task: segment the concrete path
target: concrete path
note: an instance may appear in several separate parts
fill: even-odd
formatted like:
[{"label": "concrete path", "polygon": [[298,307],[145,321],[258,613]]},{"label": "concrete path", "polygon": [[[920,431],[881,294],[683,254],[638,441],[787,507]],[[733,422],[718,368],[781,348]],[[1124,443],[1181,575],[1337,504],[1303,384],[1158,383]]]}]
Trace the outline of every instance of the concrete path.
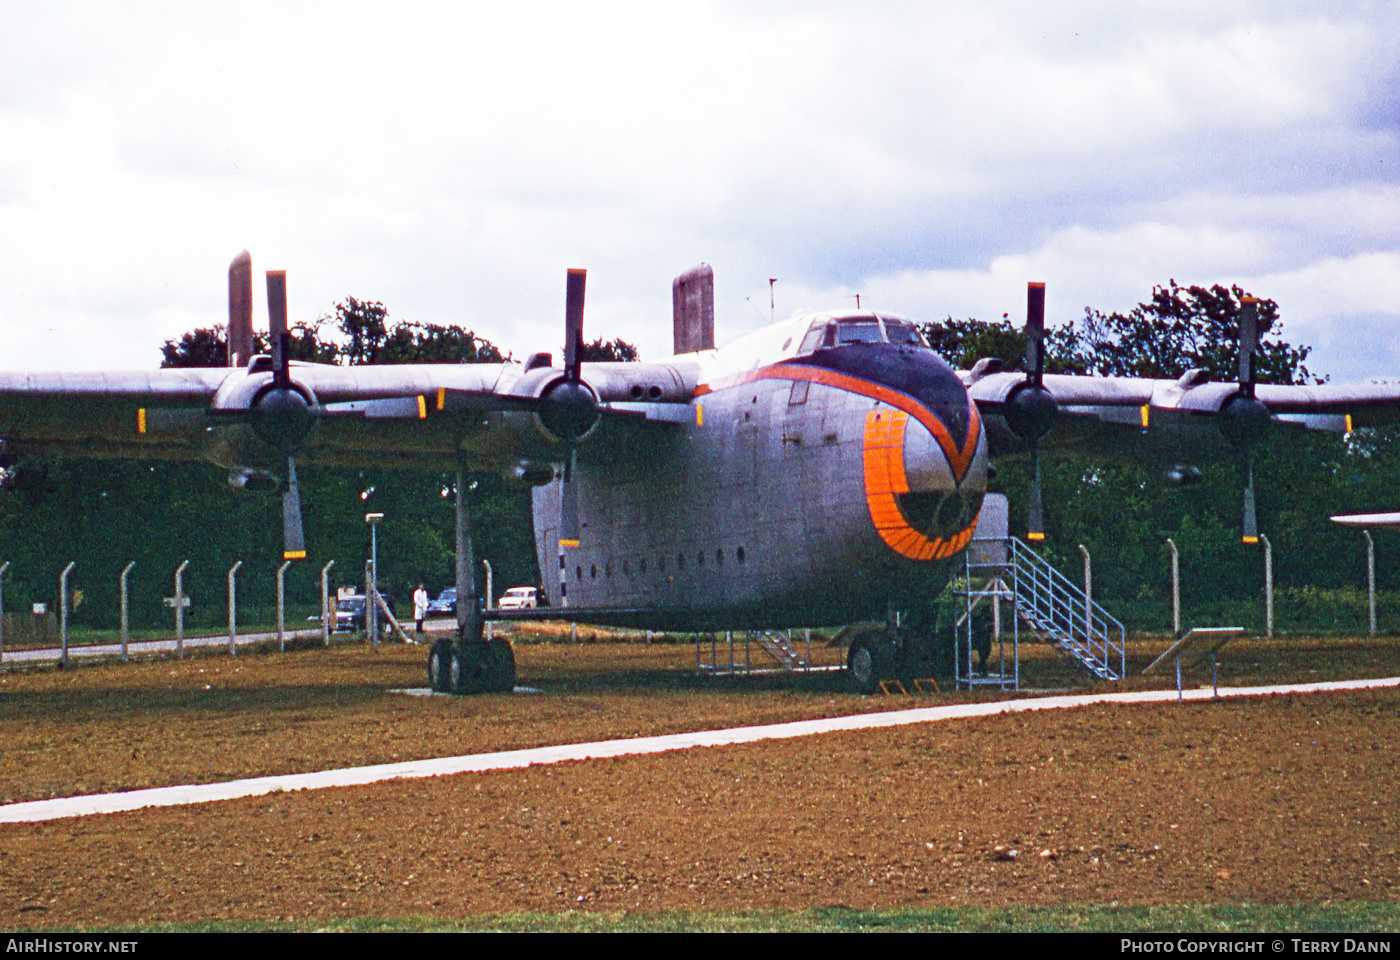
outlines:
[{"label": "concrete path", "polygon": [[[315,773],[265,777],[210,784],[176,786],[118,793],[72,797],[0,806],[0,822],[30,822],[141,809],[145,807],[192,804],[261,795],[273,792],[363,785],[385,781],[519,768],[537,764],[548,764],[790,738],[830,732],[877,728],[998,714],[1076,707],[1090,704],[1168,702],[1178,698],[1176,689],[1127,693],[1101,693],[955,705],[700,732],[529,749],[324,771]],[[1220,689],[1221,698],[1283,694],[1307,694],[1400,686],[1400,677],[1382,679]],[[1210,687],[1183,691],[1185,700],[1211,700]]]},{"label": "concrete path", "polygon": [[[3,664],[58,662],[62,654],[59,646],[51,648],[4,650]],[[176,640],[172,637],[167,639],[128,642],[129,656],[146,656],[162,653],[174,653],[177,649]],[[121,657],[121,643],[105,644],[69,645],[69,659],[87,657]],[[215,647],[227,649],[229,636],[225,633],[213,635],[186,636],[183,643],[187,649]],[[277,640],[276,632],[239,633],[236,639],[237,647]],[[457,627],[454,620],[425,621],[425,633],[450,633]],[[285,639],[322,638],[320,626],[308,629],[289,629],[285,631]],[[400,642],[396,638],[380,642]]]}]

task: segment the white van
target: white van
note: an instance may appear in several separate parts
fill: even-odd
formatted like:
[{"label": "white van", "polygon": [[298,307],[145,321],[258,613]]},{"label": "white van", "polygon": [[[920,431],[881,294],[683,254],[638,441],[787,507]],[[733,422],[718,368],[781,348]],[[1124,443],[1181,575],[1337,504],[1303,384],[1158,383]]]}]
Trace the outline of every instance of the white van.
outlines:
[{"label": "white van", "polygon": [[498,609],[533,609],[537,607],[537,587],[514,587],[507,590],[499,600],[497,605]]}]

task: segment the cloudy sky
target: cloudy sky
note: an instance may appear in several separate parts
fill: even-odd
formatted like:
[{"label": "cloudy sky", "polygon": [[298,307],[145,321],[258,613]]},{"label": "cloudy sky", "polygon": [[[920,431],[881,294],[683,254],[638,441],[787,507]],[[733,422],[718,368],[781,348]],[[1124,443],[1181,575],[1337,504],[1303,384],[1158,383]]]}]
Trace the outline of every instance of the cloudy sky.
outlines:
[{"label": "cloudy sky", "polygon": [[465,325],[517,354],[560,347],[566,268],[588,268],[587,333],[637,342],[648,359],[670,354],[670,278],[702,260],[715,267],[719,340],[767,323],[772,276],[779,318],[797,309],[869,305],[919,319],[1023,317],[1026,280],[1047,282],[1049,322],[1070,323],[1088,307],[1126,311],[1164,282],[1237,284],[1280,303],[1286,339],[1315,346],[1310,368],[1338,380],[1400,374],[1400,6],[1394,3],[883,3],[489,4],[7,3],[0,12],[0,366],[9,369],[152,368],[165,338],[225,320],[227,262],[247,247],[257,270],[288,269],[292,320],[314,320],[347,296],[383,301],[396,319]]}]

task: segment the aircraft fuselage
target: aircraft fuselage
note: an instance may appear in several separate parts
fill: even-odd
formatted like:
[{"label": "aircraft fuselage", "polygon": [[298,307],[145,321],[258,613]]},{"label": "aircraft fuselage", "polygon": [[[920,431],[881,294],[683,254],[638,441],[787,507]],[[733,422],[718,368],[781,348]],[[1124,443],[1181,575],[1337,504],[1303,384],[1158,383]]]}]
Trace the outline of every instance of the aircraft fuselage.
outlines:
[{"label": "aircraft fuselage", "polygon": [[[578,464],[580,534],[578,547],[559,547],[560,482],[536,489],[534,501],[537,553],[549,601],[591,621],[660,629],[770,628],[847,622],[884,616],[887,604],[907,605],[940,591],[974,528],[987,478],[986,441],[975,406],[951,369],[923,346],[880,342],[852,344],[789,355],[731,373],[718,361],[690,404],[695,413],[664,442],[629,454],[624,440],[581,447]],[[799,338],[812,321],[790,322]]]}]

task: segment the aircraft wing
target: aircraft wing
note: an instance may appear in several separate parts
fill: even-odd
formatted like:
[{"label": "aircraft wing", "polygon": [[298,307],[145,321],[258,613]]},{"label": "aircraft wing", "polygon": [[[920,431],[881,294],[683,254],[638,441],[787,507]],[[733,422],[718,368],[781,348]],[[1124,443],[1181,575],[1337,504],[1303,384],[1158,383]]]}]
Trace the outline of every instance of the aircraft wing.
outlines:
[{"label": "aircraft wing", "polygon": [[[1400,422],[1400,383],[1381,381],[1349,385],[1274,385],[1257,383],[1255,364],[1259,341],[1257,299],[1242,297],[1238,316],[1239,376],[1236,382],[1211,381],[1205,370],[1191,369],[1175,380],[1059,375],[1044,373],[1044,284],[1028,284],[1025,373],[1001,372],[1001,360],[988,359],[959,374],[984,421],[992,456],[1027,452],[1032,463],[1029,538],[1043,538],[1039,459],[1041,443],[1080,449],[1093,453],[1144,458],[1182,457],[1185,463],[1221,449],[1226,439],[1245,459],[1244,541],[1256,541],[1252,447],[1274,426],[1345,432],[1361,427]],[[1199,472],[1179,462],[1168,469],[1168,477],[1199,477]]]},{"label": "aircraft wing", "polygon": [[[565,372],[549,366],[527,372],[518,364],[478,364],[341,367],[290,362],[287,377],[292,389],[309,399],[316,428],[293,446],[307,462],[374,466],[393,456],[407,466],[454,468],[458,455],[466,455],[471,469],[490,469],[508,459],[542,455],[560,459],[564,448],[534,427],[532,415],[550,406],[542,394]],[[174,460],[207,459],[233,467],[246,454],[261,463],[277,452],[275,443],[255,455],[255,411],[275,389],[275,371],[255,368],[188,368],[116,373],[0,373],[0,437],[11,450],[128,459]],[[695,369],[663,363],[582,364],[581,379],[595,396],[600,416],[638,422],[684,422],[693,416],[688,405],[697,376]],[[491,436],[492,429],[509,435],[498,440]]]},{"label": "aircraft wing", "polygon": [[[1045,374],[1042,385],[1057,405],[1054,432],[1084,430],[1093,422],[1121,425],[1150,431],[1159,426],[1214,425],[1229,403],[1242,395],[1239,384],[1211,382],[1190,374],[1177,380],[1163,380]],[[1255,397],[1275,420],[1312,429],[1344,432],[1354,428],[1400,422],[1400,382],[1300,386],[1255,384]],[[1028,381],[1021,373],[999,373],[968,381],[969,393],[984,416],[1004,417],[1007,406]]]},{"label": "aircraft wing", "polygon": [[1400,530],[1400,513],[1381,513],[1375,514],[1341,515],[1330,517],[1331,521],[1343,526],[1360,529],[1389,529]]}]

